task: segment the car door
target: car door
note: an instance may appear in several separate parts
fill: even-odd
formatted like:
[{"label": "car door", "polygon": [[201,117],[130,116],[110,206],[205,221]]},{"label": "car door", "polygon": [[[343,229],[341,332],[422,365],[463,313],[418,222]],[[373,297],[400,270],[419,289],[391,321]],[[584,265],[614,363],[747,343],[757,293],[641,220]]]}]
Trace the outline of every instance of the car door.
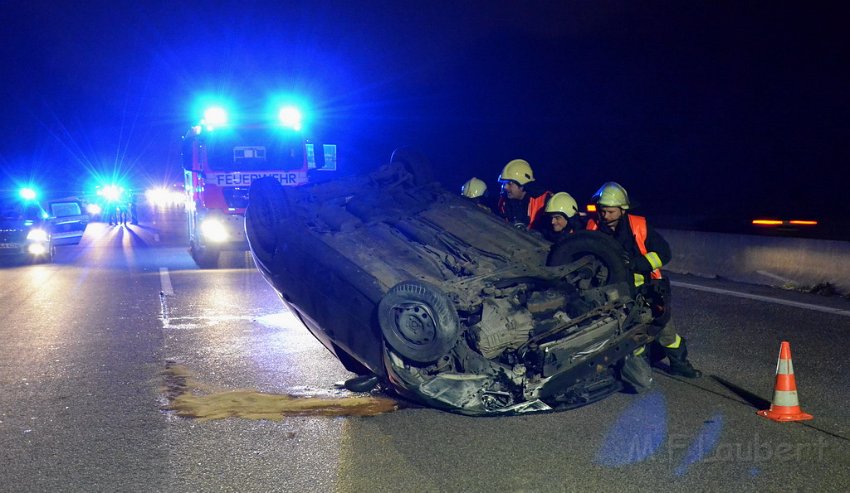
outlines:
[{"label": "car door", "polygon": [[77,245],[81,240],[89,220],[89,216],[84,212],[81,201],[76,199],[51,200],[48,204],[53,241],[55,245]]}]

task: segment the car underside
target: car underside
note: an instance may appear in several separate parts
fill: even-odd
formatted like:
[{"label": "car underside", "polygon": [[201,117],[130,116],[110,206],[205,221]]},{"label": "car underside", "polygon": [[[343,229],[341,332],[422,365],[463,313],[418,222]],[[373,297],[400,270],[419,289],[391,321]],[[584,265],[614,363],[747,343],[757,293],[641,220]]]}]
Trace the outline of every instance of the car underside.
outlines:
[{"label": "car underside", "polygon": [[514,228],[458,194],[448,192],[431,179],[429,162],[419,153],[406,148],[395,151],[390,162],[369,174],[286,188],[270,177],[253,182],[246,217],[246,232],[257,267],[287,305],[348,370],[383,383],[386,388],[424,405],[469,415],[492,415],[568,409],[594,402],[620,389],[619,369],[625,358],[655,335],[651,311],[633,289],[617,243],[600,232],[578,232],[555,246],[535,234]]}]

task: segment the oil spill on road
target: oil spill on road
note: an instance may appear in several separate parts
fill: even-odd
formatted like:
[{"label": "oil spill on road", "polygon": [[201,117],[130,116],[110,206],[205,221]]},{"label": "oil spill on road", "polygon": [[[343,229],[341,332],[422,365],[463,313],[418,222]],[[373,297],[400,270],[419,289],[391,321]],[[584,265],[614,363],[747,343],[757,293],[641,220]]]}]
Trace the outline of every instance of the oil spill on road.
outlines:
[{"label": "oil spill on road", "polygon": [[164,379],[162,391],[167,400],[164,410],[172,411],[178,416],[197,419],[203,421],[236,417],[246,419],[279,421],[288,416],[373,416],[398,410],[401,404],[397,401],[383,396],[351,394],[347,392],[333,396],[321,397],[306,395],[271,394],[248,390],[235,390],[221,391],[197,381],[188,369],[169,360],[162,374]]}]

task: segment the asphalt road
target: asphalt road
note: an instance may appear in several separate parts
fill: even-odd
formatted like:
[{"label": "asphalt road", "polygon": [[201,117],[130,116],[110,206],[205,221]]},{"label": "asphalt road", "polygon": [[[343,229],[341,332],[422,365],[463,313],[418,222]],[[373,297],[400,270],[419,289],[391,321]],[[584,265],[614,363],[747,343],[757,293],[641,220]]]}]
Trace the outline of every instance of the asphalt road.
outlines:
[{"label": "asphalt road", "polygon": [[[645,395],[618,394],[593,405],[567,412],[503,418],[471,418],[414,406],[370,417],[291,416],[278,421],[236,418],[202,421],[167,412],[166,367],[174,364],[190,372],[197,384],[218,391],[241,389],[276,394],[351,396],[333,385],[351,376],[284,308],[244,254],[226,255],[220,270],[197,270],[187,252],[179,213],[146,213],[140,226],[114,227],[92,222],[81,245],[61,248],[54,265],[6,266],[0,270],[0,339],[0,491],[351,491],[709,491],[845,491],[850,483],[850,343],[850,301],[693,278],[675,278],[675,321],[688,340],[693,361],[707,376],[689,382],[656,371],[656,388]],[[771,400],[779,344],[790,341],[801,406],[816,418],[803,423],[775,423],[754,414]]]}]

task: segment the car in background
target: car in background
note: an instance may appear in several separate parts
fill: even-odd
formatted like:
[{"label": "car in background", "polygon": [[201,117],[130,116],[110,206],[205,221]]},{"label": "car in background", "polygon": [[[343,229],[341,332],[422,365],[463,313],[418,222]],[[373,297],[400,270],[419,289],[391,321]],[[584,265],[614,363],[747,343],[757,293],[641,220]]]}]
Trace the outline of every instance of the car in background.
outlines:
[{"label": "car in background", "polygon": [[52,239],[54,245],[76,245],[81,241],[90,218],[86,211],[83,203],[81,199],[74,197],[67,198],[48,200],[46,210],[48,216]]},{"label": "car in background", "polygon": [[27,260],[33,262],[52,262],[55,251],[55,247],[52,238],[50,222],[46,220],[41,207],[34,203],[20,203],[13,201],[0,202],[0,260],[5,262]]}]

